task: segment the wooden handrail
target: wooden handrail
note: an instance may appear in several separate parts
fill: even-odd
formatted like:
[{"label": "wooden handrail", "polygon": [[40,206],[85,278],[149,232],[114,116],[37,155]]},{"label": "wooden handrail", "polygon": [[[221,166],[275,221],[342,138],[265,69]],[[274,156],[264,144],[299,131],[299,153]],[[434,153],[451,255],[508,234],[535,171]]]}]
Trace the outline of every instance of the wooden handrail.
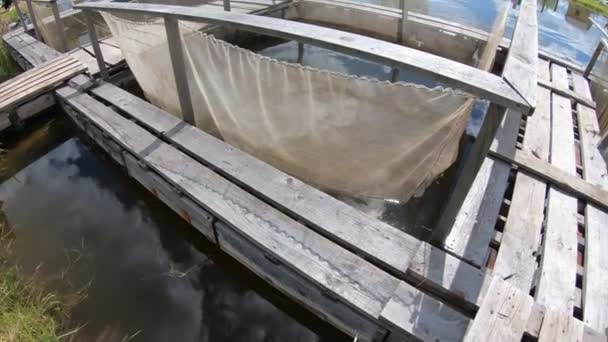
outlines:
[{"label": "wooden handrail", "polygon": [[188,21],[230,26],[237,29],[300,42],[348,54],[398,68],[417,72],[444,84],[505,107],[515,109],[520,112],[530,113],[534,108],[504,80],[500,77],[454,61],[410,48],[360,35],[314,25],[268,17],[223,11],[224,12],[208,11],[202,8],[152,4],[101,2],[88,2],[73,6],[79,9],[123,13],[127,12],[159,16]]}]

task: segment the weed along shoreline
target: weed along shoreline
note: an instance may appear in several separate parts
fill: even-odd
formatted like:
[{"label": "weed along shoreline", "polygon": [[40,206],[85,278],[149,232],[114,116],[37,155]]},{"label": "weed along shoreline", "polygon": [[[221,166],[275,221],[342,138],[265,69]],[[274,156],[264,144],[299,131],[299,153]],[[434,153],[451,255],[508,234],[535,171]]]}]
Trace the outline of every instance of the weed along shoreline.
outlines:
[{"label": "weed along shoreline", "polygon": [[19,341],[27,342],[42,341],[59,341],[72,335],[78,329],[70,329],[70,310],[74,296],[70,297],[57,294],[46,287],[42,272],[39,268],[33,273],[26,272],[18,266],[18,261],[13,249],[15,236],[6,222],[6,218],[0,207],[0,341],[6,342]]}]

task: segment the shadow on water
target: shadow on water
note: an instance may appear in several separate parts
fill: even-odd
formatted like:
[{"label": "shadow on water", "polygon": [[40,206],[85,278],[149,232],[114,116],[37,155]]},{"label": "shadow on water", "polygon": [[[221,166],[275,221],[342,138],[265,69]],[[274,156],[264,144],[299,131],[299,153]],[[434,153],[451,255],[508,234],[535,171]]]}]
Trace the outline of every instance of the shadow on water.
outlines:
[{"label": "shadow on water", "polygon": [[[68,277],[69,282],[80,283],[91,282],[86,299],[74,308],[72,320],[85,326],[78,334],[78,340],[111,341],[134,335],[137,341],[296,341],[345,340],[344,336],[268,287],[259,279],[216,249],[163,204],[126,176],[124,171],[76,137],[57,142],[51,134],[44,138],[33,139],[50,127],[43,126],[30,132],[22,142],[35,140],[40,152],[44,141],[51,147],[37,159],[19,172],[13,172],[0,188],[0,196],[7,219],[16,236],[15,246],[22,268],[32,271],[42,264],[42,271],[49,274],[61,272],[69,262],[68,257],[74,250],[86,262],[77,264]],[[11,163],[11,158],[20,158],[10,150],[4,165],[21,166],[26,162]],[[14,147],[21,154],[31,150],[16,143]],[[53,125],[68,125],[63,118],[57,117]]]}]

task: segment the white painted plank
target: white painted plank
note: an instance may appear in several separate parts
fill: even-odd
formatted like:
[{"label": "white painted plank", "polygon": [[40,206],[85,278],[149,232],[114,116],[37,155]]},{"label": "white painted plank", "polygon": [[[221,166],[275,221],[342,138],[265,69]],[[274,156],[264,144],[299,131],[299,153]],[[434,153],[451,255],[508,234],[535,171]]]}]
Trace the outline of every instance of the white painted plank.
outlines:
[{"label": "white painted plank", "polygon": [[[546,183],[531,176],[521,169],[517,174],[509,211],[495,265],[493,271],[493,275],[501,277],[526,293],[530,291],[536,270],[536,253],[539,247],[541,238],[541,229],[544,218]],[[550,92],[544,88],[538,87],[538,100],[536,112],[527,119],[526,131],[523,143],[523,150],[542,160],[548,161],[549,154],[551,110],[550,105]]]},{"label": "white painted plank", "polygon": [[520,341],[527,327],[528,320],[532,312],[534,301],[532,297],[514,286],[495,277],[492,282],[478,312],[465,337],[464,341],[470,342],[503,341]]},{"label": "white painted plank", "polygon": [[[548,195],[547,218],[541,264],[541,273],[536,296],[537,301],[544,305],[554,307],[559,310],[571,313],[573,309],[575,300],[575,287],[577,263],[577,199],[552,186],[551,185]],[[552,102],[551,164],[574,176],[576,172],[574,144],[573,124],[569,100],[553,93]]]},{"label": "white painted plank", "polygon": [[[599,331],[608,332],[608,213],[591,204],[587,204],[585,211],[585,263],[583,283],[583,318],[586,324]],[[595,112],[591,109],[579,104],[577,106],[582,155],[583,173],[585,179],[606,189],[608,185],[608,178],[605,163],[597,146],[600,139],[599,129]]]}]

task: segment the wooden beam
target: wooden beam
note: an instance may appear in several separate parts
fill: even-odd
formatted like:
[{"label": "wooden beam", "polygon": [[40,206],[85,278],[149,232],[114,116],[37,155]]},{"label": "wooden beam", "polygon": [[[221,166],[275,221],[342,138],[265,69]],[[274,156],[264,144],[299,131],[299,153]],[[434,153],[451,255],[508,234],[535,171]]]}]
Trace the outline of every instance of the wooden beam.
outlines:
[{"label": "wooden beam", "polygon": [[[544,218],[545,198],[547,185],[545,180],[540,180],[525,172],[518,172],[516,177],[508,215],[503,231],[501,243],[493,270],[493,275],[505,278],[509,282],[526,293],[530,292],[537,267],[536,256],[541,240],[541,230]],[[522,148],[526,151],[532,151],[539,159],[548,163],[550,146],[550,139],[549,135],[551,118],[550,103],[550,91],[539,87],[537,108],[534,114],[527,119],[526,130]]]},{"label": "wooden beam", "polygon": [[600,39],[597,46],[592,55],[590,60],[587,65],[583,73],[584,78],[588,78],[599,57],[604,49],[608,46],[608,42],[603,38],[600,38]]},{"label": "wooden beam", "polygon": [[23,17],[23,14],[19,6],[19,2],[20,1],[16,0],[13,4],[17,13],[19,20],[25,32],[26,31],[27,33],[27,26]]},{"label": "wooden beam", "polygon": [[537,76],[538,52],[538,27],[536,11],[536,0],[523,0],[520,7],[519,14],[504,69],[503,78],[515,88],[522,97],[524,97],[531,107],[536,107]]},{"label": "wooden beam", "polygon": [[99,41],[91,12],[84,12],[85,19],[89,33],[89,35],[100,73],[103,79],[107,81],[109,80],[109,75],[107,69],[105,65],[103,54],[99,44]]},{"label": "wooden beam", "polygon": [[33,8],[32,4],[32,0],[25,0],[28,8],[28,11],[30,19],[31,20],[35,30],[36,37],[39,41],[43,41],[42,35],[41,37],[40,29],[38,25],[37,20],[35,17]]},{"label": "wooden beam", "polygon": [[[577,232],[577,199],[551,184],[547,196],[546,223],[544,233],[544,241],[542,249],[540,268],[540,275],[535,296],[537,301],[546,306],[552,306],[559,310],[571,313],[574,307],[576,292],[577,253],[578,249]],[[570,100],[553,93],[552,98],[551,165],[571,175],[576,177],[575,147],[572,116]]]},{"label": "wooden beam", "polygon": [[[586,324],[599,331],[608,331],[608,247],[608,210],[590,203],[585,206],[585,247],[583,289],[583,318]],[[593,184],[597,184],[596,188],[604,190],[608,188],[608,176],[606,170],[606,165],[597,147],[600,139],[598,123],[595,111],[579,104],[577,107],[581,145],[583,173],[584,178]]]},{"label": "wooden beam", "polygon": [[66,34],[65,29],[63,22],[63,20],[60,15],[57,3],[55,2],[51,2],[52,11],[54,16],[55,23],[60,37],[61,38],[62,48],[62,52],[67,52],[68,50],[68,46]]},{"label": "wooden beam", "polygon": [[571,174],[565,172],[527,152],[518,151],[513,155],[509,155],[498,152],[495,150],[490,150],[490,156],[494,158],[502,160],[517,166],[519,169],[531,174],[538,178],[559,188],[564,191],[572,194],[594,204],[605,210],[608,210],[608,192],[598,185],[590,183]]},{"label": "wooden beam", "polygon": [[[592,108],[596,108],[596,103],[592,99],[584,97],[566,87],[563,87],[554,83],[555,82],[549,82],[539,79],[538,84],[543,87],[548,89],[562,96],[563,96]],[[563,68],[562,65],[558,67]]]},{"label": "wooden beam", "polygon": [[261,16],[228,12],[208,11],[204,9],[188,7],[148,4],[101,2],[76,4],[75,8],[123,13],[127,12],[154,15],[169,16],[175,19],[230,26],[237,29],[305,43],[356,56],[393,67],[414,71],[431,78],[448,86],[458,89],[500,105],[526,113],[530,112],[531,106],[506,82],[500,77],[454,61],[417,50],[360,35],[308,24]]},{"label": "wooden beam", "polygon": [[190,93],[190,88],[188,78],[186,71],[186,64],[184,59],[182,41],[179,29],[178,19],[166,17],[164,18],[169,50],[170,54],[173,73],[179,99],[181,114],[185,121],[192,125],[196,125],[194,114],[193,106]]}]

